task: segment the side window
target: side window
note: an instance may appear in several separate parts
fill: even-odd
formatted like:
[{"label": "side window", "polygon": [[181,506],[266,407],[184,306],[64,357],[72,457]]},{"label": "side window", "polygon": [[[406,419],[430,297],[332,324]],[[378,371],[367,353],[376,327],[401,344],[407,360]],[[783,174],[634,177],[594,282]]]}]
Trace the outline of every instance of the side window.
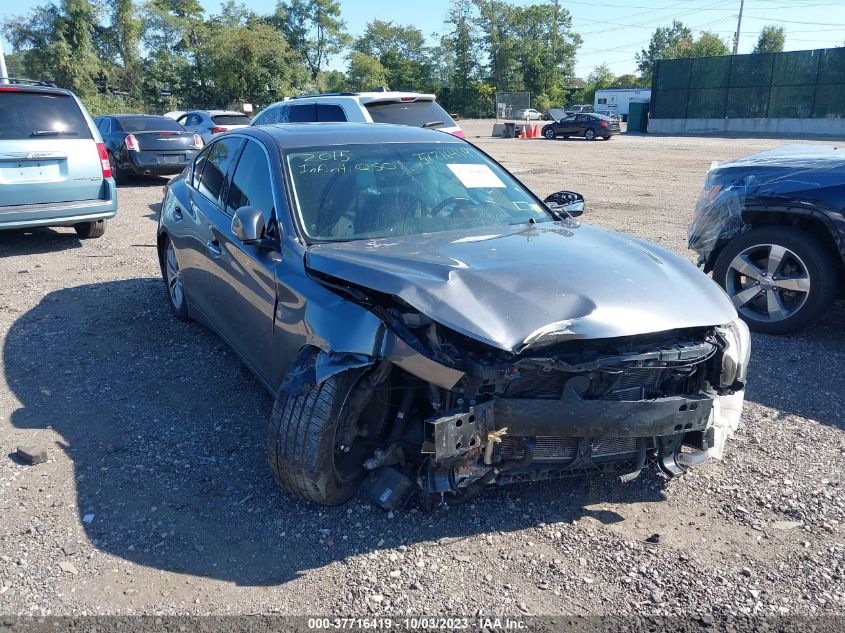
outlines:
[{"label": "side window", "polygon": [[270,169],[267,156],[265,152],[258,142],[249,139],[246,145],[236,168],[229,191],[226,212],[231,215],[239,208],[246,206],[256,207],[262,211],[266,227],[270,229],[275,223],[273,219],[275,205],[272,186]]},{"label": "side window", "polygon": [[188,116],[186,121],[184,125],[192,126],[196,126],[200,124],[201,120],[199,115],[195,114],[192,114]]},{"label": "side window", "polygon": [[279,117],[282,107],[271,107],[260,114],[253,123],[253,125],[265,125],[277,123],[279,122]]},{"label": "side window", "polygon": [[316,121],[316,105],[312,103],[313,104],[299,104],[291,105],[289,108],[288,122],[312,122]]},{"label": "side window", "polygon": [[219,202],[222,194],[227,173],[241,146],[242,140],[239,136],[220,140],[212,145],[202,169],[196,189],[206,197],[215,202]]},{"label": "side window", "polygon": [[204,165],[208,158],[209,153],[214,145],[207,145],[200,153],[195,160],[190,183],[193,188],[197,189],[199,185],[200,177],[202,173]]},{"label": "side window", "polygon": [[187,115],[183,115],[179,117],[178,116],[177,121],[178,123],[183,126],[187,125],[187,119],[190,117]]},{"label": "side window", "polygon": [[317,121],[322,122],[343,122],[347,121],[343,108],[341,106],[332,104],[317,104]]}]

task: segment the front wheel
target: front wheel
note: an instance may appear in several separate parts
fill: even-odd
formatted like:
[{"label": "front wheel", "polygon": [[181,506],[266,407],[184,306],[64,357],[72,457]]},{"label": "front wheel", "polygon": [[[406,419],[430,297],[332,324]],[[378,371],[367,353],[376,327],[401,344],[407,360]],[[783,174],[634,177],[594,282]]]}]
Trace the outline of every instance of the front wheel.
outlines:
[{"label": "front wheel", "polygon": [[[378,369],[368,372],[349,370],[333,375],[317,385],[306,385],[301,393],[293,395],[281,388],[275,401],[268,426],[267,447],[269,465],[276,481],[289,492],[314,503],[330,506],[342,504],[354,495],[366,473],[363,464],[379,443],[388,422],[389,388],[374,392],[380,388],[368,382]],[[317,352],[305,350],[290,370],[292,376],[307,370],[316,362]]]},{"label": "front wheel", "polygon": [[590,129],[586,131],[584,136],[586,140],[591,141],[595,140],[596,136],[595,132]]},{"label": "front wheel", "polygon": [[555,138],[555,133],[553,128],[547,128],[543,133],[545,138],[549,140],[554,140]]},{"label": "front wheel", "polygon": [[761,227],[742,234],[727,244],[716,259],[713,272],[714,278],[726,291],[740,315],[752,330],[763,333],[776,334],[789,333],[805,327],[818,318],[832,303],[836,292],[837,263],[832,253],[822,244],[808,233],[785,227]]},{"label": "front wheel", "polygon": [[73,227],[80,239],[90,239],[99,238],[104,235],[106,228],[106,220],[101,220],[89,222],[77,223]]}]

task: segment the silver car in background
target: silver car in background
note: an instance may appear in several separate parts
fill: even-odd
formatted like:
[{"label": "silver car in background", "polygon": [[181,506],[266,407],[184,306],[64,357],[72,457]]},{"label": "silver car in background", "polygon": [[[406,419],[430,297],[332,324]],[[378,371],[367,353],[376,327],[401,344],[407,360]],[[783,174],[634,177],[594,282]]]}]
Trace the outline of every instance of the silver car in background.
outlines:
[{"label": "silver car in background", "polygon": [[38,82],[12,79],[10,84],[0,84],[0,229],[20,229],[47,226],[72,226],[81,238],[100,238],[105,232],[106,220],[114,216],[117,210],[116,190],[106,149],[99,132],[82,104],[72,92]]},{"label": "silver car in background", "polygon": [[249,126],[251,122],[250,118],[241,112],[224,110],[192,110],[183,113],[176,117],[177,122],[188,131],[199,134],[205,144],[209,143],[214,135]]}]

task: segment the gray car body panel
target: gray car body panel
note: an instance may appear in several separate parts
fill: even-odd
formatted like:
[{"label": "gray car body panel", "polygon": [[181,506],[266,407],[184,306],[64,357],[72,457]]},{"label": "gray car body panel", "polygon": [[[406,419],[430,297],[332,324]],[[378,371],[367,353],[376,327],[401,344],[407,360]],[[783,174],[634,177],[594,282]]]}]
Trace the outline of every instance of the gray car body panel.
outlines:
[{"label": "gray car body panel", "polygon": [[307,252],[307,267],[354,284],[396,296],[439,323],[496,348],[516,353],[565,340],[609,338],[727,323],[736,318],[735,310],[719,287],[687,261],[647,242],[575,222],[552,222],[526,226],[428,234],[375,240],[314,244]]}]

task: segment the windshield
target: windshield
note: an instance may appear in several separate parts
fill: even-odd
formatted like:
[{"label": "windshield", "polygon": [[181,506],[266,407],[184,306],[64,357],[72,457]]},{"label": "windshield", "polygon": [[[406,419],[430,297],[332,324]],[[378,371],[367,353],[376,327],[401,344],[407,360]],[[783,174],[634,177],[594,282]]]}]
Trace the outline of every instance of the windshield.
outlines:
[{"label": "windshield", "polygon": [[394,101],[390,102],[373,102],[365,104],[374,123],[385,123],[398,124],[417,127],[427,127],[436,129],[444,127],[453,127],[457,125],[441,106],[432,100],[420,100],[411,102]]},{"label": "windshield", "polygon": [[160,116],[140,116],[138,117],[122,117],[118,119],[120,125],[123,131],[131,133],[150,131],[172,131],[185,132],[184,128],[174,120],[168,117]]},{"label": "windshield", "polygon": [[79,139],[92,139],[88,125],[76,101],[67,95],[11,90],[0,92],[0,139],[17,140],[51,136]]},{"label": "windshield", "polygon": [[248,126],[252,122],[250,118],[244,115],[225,114],[223,115],[217,115],[212,117],[212,121],[216,124],[221,125],[241,125]]},{"label": "windshield", "polygon": [[450,143],[436,144],[392,143],[307,148],[286,154],[286,162],[301,226],[310,239],[322,241],[339,241],[409,235],[451,230],[551,221],[552,217],[527,191],[498,166],[468,144]]}]

